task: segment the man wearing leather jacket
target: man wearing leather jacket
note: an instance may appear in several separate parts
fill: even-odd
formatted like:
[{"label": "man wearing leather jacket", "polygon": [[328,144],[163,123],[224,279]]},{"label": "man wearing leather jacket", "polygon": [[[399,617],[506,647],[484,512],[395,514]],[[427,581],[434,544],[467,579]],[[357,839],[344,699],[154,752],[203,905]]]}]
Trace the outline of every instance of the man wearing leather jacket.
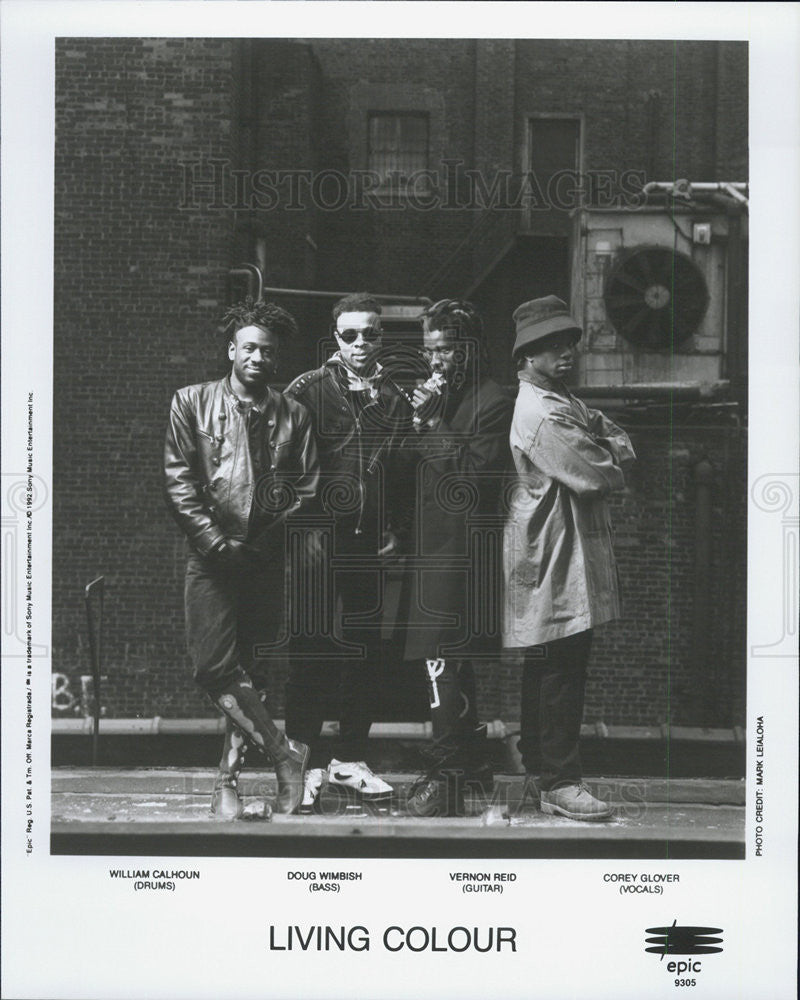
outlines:
[{"label": "man wearing leather jacket", "polygon": [[301,404],[269,387],[268,381],[276,372],[280,337],[297,332],[293,317],[275,305],[248,299],[226,313],[230,372],[224,378],[182,388],[173,396],[165,445],[165,493],[168,506],[189,544],[185,583],[187,641],[195,679],[226,717],[226,739],[212,800],[212,813],[222,819],[237,818],[243,809],[235,787],[246,747],[254,747],[274,763],[278,783],[277,812],[292,813],[301,801],[309,748],[279,732],[256,689],[263,683],[264,647],[285,637],[285,521],[315,497],[320,472],[309,414]]},{"label": "man wearing leather jacket", "polygon": [[[380,610],[382,598],[382,566],[397,550],[396,517],[400,494],[394,479],[396,446],[410,427],[411,407],[377,360],[381,348],[380,303],[367,293],[358,293],[341,299],[333,308],[333,333],[338,349],[322,366],[298,377],[285,390],[287,397],[302,402],[311,414],[319,451],[321,475],[319,501],[328,523],[313,545],[330,547],[316,553],[318,564],[330,555],[328,600],[331,617],[338,607],[342,624],[327,655],[293,657],[287,685],[287,734],[312,745],[318,739],[329,701],[338,702],[341,740],[336,754],[346,761],[357,761],[363,754],[373,716],[376,678],[380,664]],[[344,785],[380,795],[392,790],[359,761],[358,774],[340,776]],[[309,637],[308,649],[313,652],[314,637]]]}]

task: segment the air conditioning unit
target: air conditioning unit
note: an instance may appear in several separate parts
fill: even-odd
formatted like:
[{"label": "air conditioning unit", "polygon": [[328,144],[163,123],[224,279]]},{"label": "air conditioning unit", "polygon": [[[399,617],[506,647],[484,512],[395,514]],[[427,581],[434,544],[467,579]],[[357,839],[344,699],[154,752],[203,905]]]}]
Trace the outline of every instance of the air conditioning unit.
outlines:
[{"label": "air conditioning unit", "polygon": [[573,241],[572,309],[583,325],[584,336],[579,364],[581,384],[598,387],[679,383],[713,383],[725,378],[726,324],[726,277],[728,214],[715,206],[661,204],[631,209],[585,209],[576,213]]}]

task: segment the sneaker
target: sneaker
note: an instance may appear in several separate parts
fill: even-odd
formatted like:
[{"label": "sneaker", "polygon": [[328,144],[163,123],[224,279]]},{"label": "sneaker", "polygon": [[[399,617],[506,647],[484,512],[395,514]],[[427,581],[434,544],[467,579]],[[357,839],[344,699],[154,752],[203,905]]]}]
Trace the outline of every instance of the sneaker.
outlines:
[{"label": "sneaker", "polygon": [[375,775],[363,761],[355,762],[341,762],[332,758],[327,770],[327,777],[329,785],[348,789],[357,793],[367,799],[374,800],[390,797],[393,792],[393,787],[379,777]]},{"label": "sneaker", "polygon": [[304,782],[304,787],[303,798],[298,810],[300,814],[309,814],[313,812],[318,801],[320,790],[326,777],[326,770],[322,768],[315,768],[306,772]]},{"label": "sneaker", "polygon": [[571,784],[547,791],[541,791],[540,811],[547,814],[558,814],[574,820],[592,821],[609,819],[612,815],[611,807],[593,796],[584,784]]},{"label": "sneaker", "polygon": [[240,818],[244,821],[262,821],[267,822],[271,821],[273,811],[270,803],[265,800],[257,800],[246,805],[243,810]]}]

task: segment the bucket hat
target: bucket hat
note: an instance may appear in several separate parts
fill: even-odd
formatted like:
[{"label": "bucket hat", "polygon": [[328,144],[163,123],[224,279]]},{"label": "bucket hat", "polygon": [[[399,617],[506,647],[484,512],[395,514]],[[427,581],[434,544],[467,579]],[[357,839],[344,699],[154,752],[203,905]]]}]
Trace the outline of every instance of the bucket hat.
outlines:
[{"label": "bucket hat", "polygon": [[522,349],[552,334],[567,331],[574,332],[577,341],[582,335],[581,328],[570,314],[566,303],[555,295],[551,295],[523,302],[512,314],[516,325],[516,337],[512,353],[515,357]]}]

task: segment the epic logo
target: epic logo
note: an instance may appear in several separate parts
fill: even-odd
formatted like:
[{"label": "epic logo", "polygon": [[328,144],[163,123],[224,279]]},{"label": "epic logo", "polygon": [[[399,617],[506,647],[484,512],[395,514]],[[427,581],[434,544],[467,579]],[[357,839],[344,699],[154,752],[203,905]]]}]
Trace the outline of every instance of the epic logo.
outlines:
[{"label": "epic logo", "polygon": [[[646,939],[647,944],[652,946],[645,948],[646,952],[660,955],[662,961],[665,955],[693,955],[717,953],[721,952],[722,937],[713,936],[722,933],[721,928],[694,926],[678,926],[674,920],[672,925],[667,927],[655,927],[646,929],[647,935],[657,935]],[[700,973],[702,963],[698,960],[670,961],[665,968],[667,972],[679,975],[687,973]]]}]

